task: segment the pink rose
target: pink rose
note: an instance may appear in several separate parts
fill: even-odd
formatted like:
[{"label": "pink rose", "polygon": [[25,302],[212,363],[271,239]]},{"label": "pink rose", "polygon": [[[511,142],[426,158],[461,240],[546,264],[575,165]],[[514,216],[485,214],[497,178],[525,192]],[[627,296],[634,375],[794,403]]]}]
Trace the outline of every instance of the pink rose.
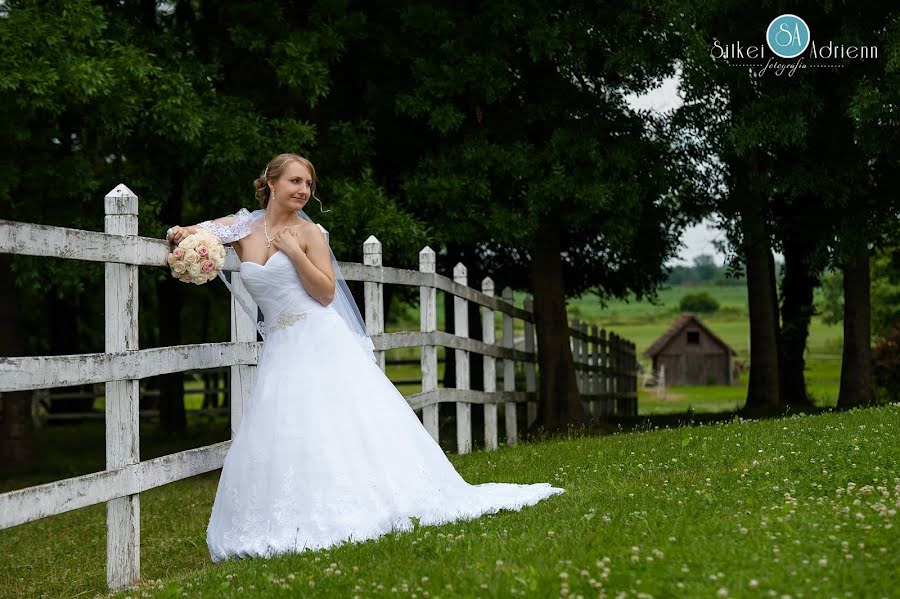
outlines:
[{"label": "pink rose", "polygon": [[209,272],[214,269],[215,265],[213,261],[211,260],[207,260],[202,263],[202,271],[205,272]]},{"label": "pink rose", "polygon": [[172,252],[175,257],[179,259],[183,257],[185,253],[185,250],[179,247],[177,247]]},{"label": "pink rose", "polygon": [[208,250],[207,246],[203,245],[199,245],[195,250],[200,256],[205,256],[208,254]]}]

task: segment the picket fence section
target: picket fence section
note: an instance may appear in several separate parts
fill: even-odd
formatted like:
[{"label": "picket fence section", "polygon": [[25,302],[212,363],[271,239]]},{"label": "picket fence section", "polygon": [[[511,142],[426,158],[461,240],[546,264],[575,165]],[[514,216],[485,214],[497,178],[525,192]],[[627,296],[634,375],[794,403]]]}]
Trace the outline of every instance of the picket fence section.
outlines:
[{"label": "picket fence section", "polygon": [[[124,185],[117,186],[105,198],[105,233],[0,220],[0,253],[105,262],[105,353],[0,359],[0,395],[5,392],[105,383],[106,470],[0,494],[0,529],[105,502],[107,506],[107,583],[113,592],[137,583],[140,571],[140,492],[221,468],[231,440],[142,462],[139,457],[139,380],[175,372],[227,367],[231,369],[231,430],[234,437],[253,382],[260,349],[255,326],[233,297],[231,303],[231,342],[187,345],[139,350],[138,344],[138,266],[164,267],[169,245],[163,240],[138,237],[138,197]],[[484,441],[486,450],[498,448],[498,405],[503,404],[506,444],[518,442],[518,411],[524,403],[526,427],[537,419],[535,330],[531,299],[526,299],[523,308],[514,306],[512,290],[506,287],[497,299],[492,279],[484,278],[480,291],[469,287],[465,265],[455,266],[452,279],[435,273],[435,252],[428,246],[421,251],[418,272],[382,266],[381,244],[373,235],[364,244],[364,263],[339,263],[347,280],[364,282],[366,328],[374,343],[379,367],[385,368],[385,351],[401,348],[421,348],[421,392],[406,397],[412,409],[421,410],[424,427],[439,441],[439,403],[455,403],[458,452],[472,451],[472,404],[484,405]],[[589,413],[596,416],[637,414],[636,358],[633,343],[575,321],[569,330],[581,394]],[[383,288],[385,284],[416,286],[420,289],[420,331],[384,333]],[[438,387],[437,347],[455,351],[457,388]],[[437,290],[454,297],[454,332],[437,331]],[[225,266],[236,292],[249,306],[256,307],[240,280],[237,255],[228,248]],[[484,390],[470,390],[468,363],[472,354],[484,355]],[[483,340],[469,338],[468,301],[481,306]],[[524,338],[519,349],[514,342],[514,319],[523,320]],[[525,389],[516,389],[516,363],[523,363]],[[496,310],[502,313],[502,334],[497,342],[494,323]],[[497,360],[502,361],[502,390],[497,390]]]}]

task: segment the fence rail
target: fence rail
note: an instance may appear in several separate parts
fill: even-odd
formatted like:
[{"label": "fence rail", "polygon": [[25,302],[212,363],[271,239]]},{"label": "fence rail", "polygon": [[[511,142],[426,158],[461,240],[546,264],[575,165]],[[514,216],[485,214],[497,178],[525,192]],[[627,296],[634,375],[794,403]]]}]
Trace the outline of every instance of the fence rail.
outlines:
[{"label": "fence rail", "polygon": [[[164,240],[138,237],[138,197],[124,185],[119,185],[105,197],[105,232],[98,232],[0,220],[0,253],[105,262],[105,353],[39,357],[11,357],[0,359],[0,392],[105,383],[106,470],[99,472],[0,494],[0,529],[103,502],[107,503],[107,583],[111,590],[126,588],[139,580],[140,530],[140,492],[222,467],[230,441],[144,461],[139,461],[139,380],[173,372],[230,367],[230,409],[232,437],[239,427],[245,401],[249,395],[260,351],[255,325],[232,297],[230,342],[138,349],[138,266],[164,266],[169,247]],[[379,367],[385,368],[385,351],[403,348],[420,348],[421,391],[405,398],[414,409],[421,410],[424,427],[439,441],[438,407],[442,402],[455,404],[458,452],[472,451],[472,404],[483,405],[485,448],[498,448],[498,404],[504,407],[505,441],[510,446],[518,441],[518,410],[524,403],[526,427],[537,419],[536,347],[532,301],[526,298],[522,309],[514,305],[512,290],[506,287],[497,299],[492,278],[482,279],[480,291],[469,286],[465,265],[457,264],[451,278],[435,273],[435,252],[428,246],[421,251],[419,272],[382,266],[381,244],[373,235],[363,244],[364,263],[339,263],[347,280],[364,282],[366,328],[373,341]],[[569,331],[582,396],[591,415],[634,414],[637,408],[635,344],[574,320]],[[383,287],[386,283],[420,288],[420,331],[384,333]],[[438,388],[437,347],[455,351],[456,388]],[[454,332],[437,331],[437,290],[453,297]],[[256,305],[240,281],[238,257],[229,247],[225,262],[236,294],[253,309]],[[483,355],[484,390],[470,390],[470,355]],[[481,306],[483,339],[469,338],[468,301]],[[524,322],[523,350],[514,346],[514,318]],[[523,364],[525,389],[517,388],[516,363]],[[502,313],[500,339],[495,334],[495,312]]]}]

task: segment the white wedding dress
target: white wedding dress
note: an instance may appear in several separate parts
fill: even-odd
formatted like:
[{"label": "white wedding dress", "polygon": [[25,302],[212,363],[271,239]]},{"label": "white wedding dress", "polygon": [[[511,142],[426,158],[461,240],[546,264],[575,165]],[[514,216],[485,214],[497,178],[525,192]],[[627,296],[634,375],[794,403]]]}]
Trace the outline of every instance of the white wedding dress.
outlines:
[{"label": "white wedding dress", "polygon": [[423,525],[470,518],[504,509],[519,509],[565,490],[547,484],[468,484],[457,472],[404,399],[332,306],[324,307],[306,292],[290,259],[279,250],[263,265],[245,261],[240,268],[241,280],[266,317],[266,332],[251,393],[223,466],[207,532],[208,549],[214,563],[233,557],[264,557],[374,538],[391,531],[412,529],[414,517]]}]

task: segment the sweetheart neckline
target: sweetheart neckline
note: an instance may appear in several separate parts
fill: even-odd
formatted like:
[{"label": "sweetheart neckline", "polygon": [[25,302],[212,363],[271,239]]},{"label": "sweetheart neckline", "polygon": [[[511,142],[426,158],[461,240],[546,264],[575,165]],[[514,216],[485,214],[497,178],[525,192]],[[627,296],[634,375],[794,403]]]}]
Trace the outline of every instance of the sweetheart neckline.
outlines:
[{"label": "sweetheart neckline", "polygon": [[265,268],[275,255],[282,253],[281,250],[276,250],[266,261],[263,265],[252,261],[242,261],[240,265],[242,267],[246,264],[253,264],[262,268]]}]

